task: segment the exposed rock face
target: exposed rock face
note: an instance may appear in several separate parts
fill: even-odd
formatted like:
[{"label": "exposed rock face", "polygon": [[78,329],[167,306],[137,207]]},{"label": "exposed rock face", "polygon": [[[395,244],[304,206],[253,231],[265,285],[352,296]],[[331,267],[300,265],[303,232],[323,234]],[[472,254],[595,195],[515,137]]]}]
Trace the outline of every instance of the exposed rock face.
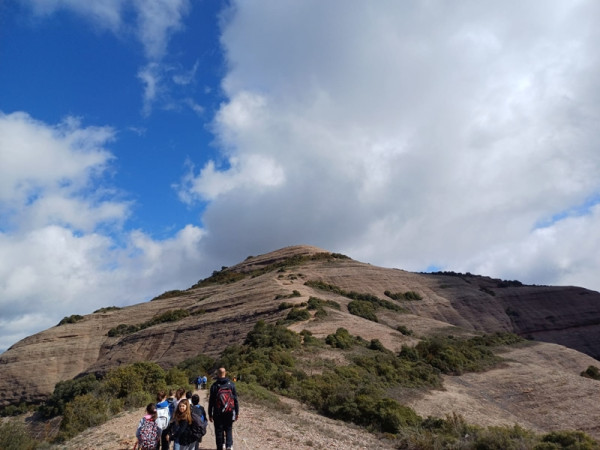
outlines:
[{"label": "exposed rock face", "polygon": [[[325,251],[315,247],[297,246],[254,257],[218,273],[189,289],[134,306],[87,315],[79,322],[54,327],[20,341],[0,356],[0,406],[26,401],[41,401],[52,392],[56,383],[84,373],[102,372],[119,365],[142,360],[154,361],[166,368],[200,353],[216,356],[228,345],[240,343],[259,319],[272,322],[286,315],[277,308],[282,301],[300,303],[312,296],[334,300],[341,305],[341,311],[332,311],[326,320],[302,322],[291,327],[296,330],[309,329],[318,337],[326,336],[341,326],[366,339],[379,339],[386,347],[398,351],[402,346],[416,343],[418,338],[405,336],[395,330],[399,324],[410,327],[418,337],[436,334],[466,334],[480,332],[511,331],[534,340],[559,344],[586,354],[577,359],[579,365],[600,359],[600,293],[575,287],[520,286],[485,277],[456,274],[418,274],[396,269],[380,268],[336,255],[324,257]],[[331,291],[326,291],[304,285],[308,280],[321,281],[344,290],[371,294],[389,300],[384,293],[417,292],[423,299],[397,301],[410,313],[400,313],[384,310],[378,311],[379,324],[347,313],[348,298]],[[160,323],[126,335],[110,337],[108,331],[120,325],[140,325],[169,310],[185,309],[191,315],[174,322]],[[576,375],[587,368],[571,364],[571,371]],[[431,403],[414,401],[425,412]],[[543,354],[552,359],[552,348]],[[583,382],[588,389],[592,380]],[[295,291],[299,294],[282,299]],[[558,350],[555,357],[563,358]],[[512,408],[511,415],[519,416]]]}]

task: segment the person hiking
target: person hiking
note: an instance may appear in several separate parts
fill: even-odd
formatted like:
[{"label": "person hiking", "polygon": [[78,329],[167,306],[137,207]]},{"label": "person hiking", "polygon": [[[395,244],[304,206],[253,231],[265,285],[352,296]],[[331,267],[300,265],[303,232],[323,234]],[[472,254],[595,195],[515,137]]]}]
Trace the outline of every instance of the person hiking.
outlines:
[{"label": "person hiking", "polygon": [[204,407],[200,403],[200,399],[198,394],[193,394],[191,401],[192,401],[191,412],[193,422],[192,425],[192,429],[198,434],[195,446],[195,450],[199,450],[199,445],[202,440],[203,435],[206,434],[206,428],[208,420],[206,414]]},{"label": "person hiking", "polygon": [[[168,425],[171,421],[172,416],[170,403],[168,402],[167,397],[165,391],[159,391],[156,398],[157,402],[156,407],[157,413],[157,417],[156,421],[159,426],[162,430],[166,429]],[[166,439],[166,434],[162,433],[160,447],[162,449],[168,449],[169,445]]]},{"label": "person hiking", "polygon": [[146,414],[139,422],[136,432],[136,436],[137,440],[133,450],[154,450],[158,449],[162,430],[158,425],[156,421],[157,417],[157,411],[155,403],[149,403],[146,408]]},{"label": "person hiking", "polygon": [[178,404],[173,420],[165,431],[166,435],[166,440],[169,442],[174,442],[173,450],[195,450],[195,440],[192,436],[191,429],[192,421],[190,404],[187,399],[181,399]]},{"label": "person hiking", "polygon": [[208,412],[210,421],[214,423],[216,443],[217,450],[222,450],[224,441],[227,450],[233,450],[233,422],[239,419],[239,404],[235,384],[227,378],[226,368],[220,367],[217,372],[217,378],[210,388]]}]

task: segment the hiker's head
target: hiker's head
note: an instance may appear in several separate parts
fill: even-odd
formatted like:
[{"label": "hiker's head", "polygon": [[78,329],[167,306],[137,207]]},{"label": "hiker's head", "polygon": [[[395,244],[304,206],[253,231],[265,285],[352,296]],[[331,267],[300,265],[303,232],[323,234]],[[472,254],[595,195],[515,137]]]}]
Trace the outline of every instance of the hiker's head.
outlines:
[{"label": "hiker's head", "polygon": [[187,391],[186,393],[186,397],[188,400],[191,399],[192,395],[192,392],[191,391]]},{"label": "hiker's head", "polygon": [[156,398],[159,403],[164,400],[165,400],[166,396],[166,395],[165,391],[160,390],[162,391],[157,392],[157,394]]},{"label": "hiker's head", "polygon": [[191,418],[191,413],[188,400],[187,399],[183,399],[179,402],[175,415],[175,420],[178,422],[185,420],[189,423],[191,423],[192,419]]},{"label": "hiker's head", "polygon": [[222,367],[217,370],[217,377],[220,378],[225,378],[227,373],[225,368],[223,367]]},{"label": "hiker's head", "polygon": [[193,405],[198,405],[200,400],[198,394],[193,394],[191,398],[191,401]]},{"label": "hiker's head", "polygon": [[157,418],[157,412],[156,405],[153,403],[149,403],[146,408],[146,413],[151,416],[152,416],[153,420]]},{"label": "hiker's head", "polygon": [[183,398],[184,397],[186,392],[184,388],[178,388],[175,395],[178,400]]}]

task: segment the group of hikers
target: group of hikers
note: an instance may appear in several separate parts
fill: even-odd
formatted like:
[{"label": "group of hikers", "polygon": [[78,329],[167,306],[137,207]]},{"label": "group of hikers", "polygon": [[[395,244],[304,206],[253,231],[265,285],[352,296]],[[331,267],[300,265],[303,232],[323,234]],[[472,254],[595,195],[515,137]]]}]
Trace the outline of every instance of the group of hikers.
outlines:
[{"label": "group of hikers", "polygon": [[[136,433],[137,440],[133,450],[168,450],[172,441],[174,450],[198,450],[202,437],[206,434],[208,421],[213,422],[217,450],[222,450],[224,443],[227,450],[233,450],[233,422],[239,419],[239,405],[235,384],[229,379],[225,368],[218,368],[216,375],[216,379],[210,388],[208,408],[208,415],[200,402],[200,396],[181,388],[174,392],[170,392],[168,397],[164,391],[157,392],[157,403],[149,403],[146,408],[146,413],[139,423]],[[197,389],[206,388],[207,378],[199,376],[196,380]]]}]

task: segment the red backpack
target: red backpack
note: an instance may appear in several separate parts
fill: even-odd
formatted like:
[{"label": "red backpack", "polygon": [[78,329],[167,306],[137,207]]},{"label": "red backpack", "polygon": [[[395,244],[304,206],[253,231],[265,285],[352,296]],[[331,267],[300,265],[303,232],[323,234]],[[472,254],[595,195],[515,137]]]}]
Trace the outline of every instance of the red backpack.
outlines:
[{"label": "red backpack", "polygon": [[216,401],[216,409],[219,414],[232,413],[235,408],[235,402],[233,392],[233,385],[229,382],[218,386],[217,390]]}]

